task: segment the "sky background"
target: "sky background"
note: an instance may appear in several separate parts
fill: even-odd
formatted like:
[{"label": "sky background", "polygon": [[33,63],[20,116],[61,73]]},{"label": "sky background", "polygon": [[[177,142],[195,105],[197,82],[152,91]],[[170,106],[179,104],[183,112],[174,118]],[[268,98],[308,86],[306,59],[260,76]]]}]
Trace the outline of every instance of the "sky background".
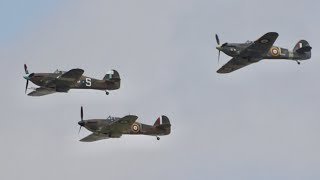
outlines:
[{"label": "sky background", "polygon": [[[312,0],[299,1],[257,0],[232,1],[218,0],[161,0],[122,0],[30,1],[15,0],[11,1],[0,1],[0,27],[1,89],[0,161],[0,179],[46,179],[51,180],[64,179],[184,179],[255,180],[320,180],[320,145],[319,98],[320,86],[318,82],[320,61],[318,52],[320,31],[318,20],[320,2]],[[218,32],[221,42],[243,42],[256,39],[270,31],[276,31],[280,35],[275,44],[290,49],[301,39],[306,39],[313,46],[312,59],[298,66],[296,62],[287,60],[271,61],[265,60],[229,74],[217,74],[216,70],[231,58],[222,53],[219,66],[214,34]],[[85,69],[85,75],[102,79],[110,69],[119,70],[122,81],[121,90],[111,91],[109,97],[102,91],[71,90],[68,94],[58,93],[38,98],[26,96],[24,92],[25,85],[23,63],[28,64],[29,72],[52,72],[57,69],[64,70],[79,68]],[[138,122],[152,124],[161,114],[168,115],[172,124],[172,133],[159,141],[149,136],[130,136],[91,143],[84,143],[77,141],[90,133],[84,127],[78,135],[81,105],[83,105],[85,118],[102,118],[110,115],[119,117],[131,114],[139,116]],[[31,82],[28,87],[36,87]]]}]

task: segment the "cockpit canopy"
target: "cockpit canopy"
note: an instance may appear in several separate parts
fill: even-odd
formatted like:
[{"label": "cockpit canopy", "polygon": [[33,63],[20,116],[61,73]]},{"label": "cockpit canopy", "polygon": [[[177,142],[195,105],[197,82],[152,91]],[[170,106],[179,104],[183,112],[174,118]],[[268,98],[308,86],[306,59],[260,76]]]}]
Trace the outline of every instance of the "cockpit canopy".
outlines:
[{"label": "cockpit canopy", "polygon": [[58,69],[54,71],[54,74],[62,74],[66,72],[64,71],[62,71]]},{"label": "cockpit canopy", "polygon": [[118,118],[110,116],[109,117],[108,115],[107,120],[112,121],[116,121]]}]

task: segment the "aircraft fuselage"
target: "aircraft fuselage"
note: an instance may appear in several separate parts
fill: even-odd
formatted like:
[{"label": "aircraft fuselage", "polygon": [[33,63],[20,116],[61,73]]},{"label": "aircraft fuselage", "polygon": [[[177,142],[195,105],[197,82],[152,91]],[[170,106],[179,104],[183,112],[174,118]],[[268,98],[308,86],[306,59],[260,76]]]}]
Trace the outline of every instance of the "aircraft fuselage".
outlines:
[{"label": "aircraft fuselage", "polygon": [[[101,133],[109,136],[110,137],[118,137],[118,135],[114,129],[111,129],[111,125],[115,122],[121,118],[113,117],[112,118],[104,119],[94,119],[79,121],[78,124],[84,127],[88,130],[94,133]],[[170,134],[170,128],[162,129],[157,128],[154,126],[149,125],[137,122],[135,122],[131,127],[129,130],[121,130],[120,134],[141,135],[161,136]]]},{"label": "aircraft fuselage", "polygon": [[[246,43],[229,43],[223,46],[218,46],[217,49],[222,51],[223,52],[227,55],[233,57],[238,57],[244,59],[250,59],[258,61],[264,59],[280,59],[299,60],[306,60],[311,58],[304,54],[300,54],[296,52],[289,50],[288,49],[275,46],[272,46],[267,53],[263,54],[256,53],[253,49],[248,48],[253,42],[248,42]],[[241,52],[246,49],[251,55],[250,57],[246,56],[241,56]]]},{"label": "aircraft fuselage", "polygon": [[[105,90],[111,90],[118,89],[120,85],[113,85],[109,84],[104,80],[95,79],[90,77],[85,76],[81,76],[81,78],[75,83],[67,87],[69,89],[86,89]],[[33,73],[28,76],[29,77],[24,77],[28,80],[29,80],[33,83],[41,87],[52,88],[65,88],[63,87],[59,87],[55,80],[59,81],[60,80],[56,80],[63,74],[51,73]]]}]

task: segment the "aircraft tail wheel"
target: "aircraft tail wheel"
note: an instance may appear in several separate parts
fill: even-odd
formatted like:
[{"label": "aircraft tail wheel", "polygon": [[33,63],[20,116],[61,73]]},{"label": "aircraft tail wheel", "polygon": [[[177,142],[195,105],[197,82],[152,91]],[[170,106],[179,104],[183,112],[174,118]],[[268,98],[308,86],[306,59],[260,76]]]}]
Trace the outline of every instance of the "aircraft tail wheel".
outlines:
[{"label": "aircraft tail wheel", "polygon": [[299,66],[301,64],[298,60],[297,63]]},{"label": "aircraft tail wheel", "polygon": [[160,137],[157,137],[157,140],[160,140]]},{"label": "aircraft tail wheel", "polygon": [[109,92],[107,91],[105,91],[107,96],[108,94],[109,96]]}]

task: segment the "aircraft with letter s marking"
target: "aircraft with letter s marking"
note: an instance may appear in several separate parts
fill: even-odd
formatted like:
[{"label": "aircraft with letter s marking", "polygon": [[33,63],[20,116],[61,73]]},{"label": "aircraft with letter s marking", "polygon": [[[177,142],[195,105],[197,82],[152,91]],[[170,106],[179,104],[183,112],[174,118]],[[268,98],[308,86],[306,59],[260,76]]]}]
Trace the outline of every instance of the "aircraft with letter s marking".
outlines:
[{"label": "aircraft with letter s marking", "polygon": [[232,57],[232,59],[218,70],[217,73],[229,73],[248,65],[258,62],[263,59],[286,59],[293,60],[300,64],[299,60],[306,60],[311,58],[311,50],[312,48],[306,40],[301,40],[297,43],[292,51],[281,47],[273,46],[274,43],[278,37],[278,33],[274,32],[268,32],[257,40],[253,42],[248,40],[246,43],[224,43],[220,46],[220,41],[218,35],[215,35],[218,46],[215,48],[219,51],[218,58],[218,63],[220,56],[220,51],[221,51],[228,55]]},{"label": "aircraft with letter s marking", "polygon": [[53,73],[31,73],[30,75],[26,64],[24,64],[24,69],[26,74],[27,75],[23,77],[27,80],[26,84],[25,93],[27,92],[28,86],[29,80],[40,87],[36,88],[30,88],[34,90],[27,95],[32,96],[42,96],[50,94],[57,92],[63,92],[67,93],[71,89],[87,89],[104,90],[108,96],[109,93],[108,90],[115,90],[120,88],[120,82],[121,80],[119,74],[116,70],[111,70],[106,74],[102,80],[92,78],[85,76],[83,76],[84,70],[80,69],[72,69],[69,71],[63,71],[57,70]]},{"label": "aircraft with letter s marking", "polygon": [[107,119],[93,119],[83,120],[83,108],[81,105],[81,121],[77,122],[80,125],[79,132],[80,133],[81,128],[84,127],[93,133],[84,138],[79,141],[86,142],[91,142],[105,139],[114,138],[120,138],[123,134],[134,135],[145,135],[156,136],[158,141],[160,140],[159,136],[169,135],[171,131],[171,125],[169,120],[167,116],[162,115],[155,121],[154,125],[149,125],[140,123],[135,121],[139,118],[134,115],[128,115],[121,118],[109,116]]}]

